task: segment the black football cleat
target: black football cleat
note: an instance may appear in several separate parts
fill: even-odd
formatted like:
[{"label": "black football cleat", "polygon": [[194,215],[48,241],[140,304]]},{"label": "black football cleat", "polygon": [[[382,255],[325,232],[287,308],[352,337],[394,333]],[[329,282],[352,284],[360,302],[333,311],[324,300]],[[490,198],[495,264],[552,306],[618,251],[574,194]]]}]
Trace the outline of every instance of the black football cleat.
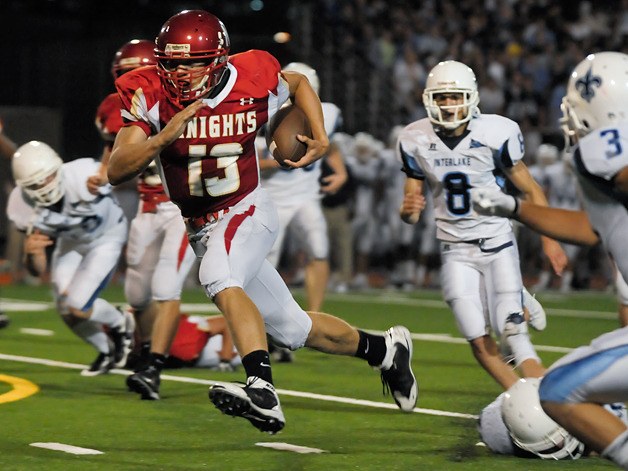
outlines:
[{"label": "black football cleat", "polygon": [[273,385],[257,377],[250,377],[245,385],[233,383],[217,383],[209,388],[209,398],[218,409],[225,414],[236,417],[244,417],[254,426],[263,432],[274,434],[283,429],[285,425],[285,419],[275,389]]}]

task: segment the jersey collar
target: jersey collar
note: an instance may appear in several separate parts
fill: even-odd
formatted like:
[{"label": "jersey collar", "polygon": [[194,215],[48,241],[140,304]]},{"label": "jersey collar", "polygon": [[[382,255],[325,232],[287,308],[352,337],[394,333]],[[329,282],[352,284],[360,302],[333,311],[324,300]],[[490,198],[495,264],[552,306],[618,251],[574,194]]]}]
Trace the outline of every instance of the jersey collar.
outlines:
[{"label": "jersey collar", "polygon": [[234,86],[237,79],[238,73],[237,69],[230,63],[227,63],[226,67],[227,67],[229,71],[229,75],[228,80],[226,84],[218,95],[212,98],[202,99],[203,103],[212,108],[216,108],[227,96],[232,90]]}]

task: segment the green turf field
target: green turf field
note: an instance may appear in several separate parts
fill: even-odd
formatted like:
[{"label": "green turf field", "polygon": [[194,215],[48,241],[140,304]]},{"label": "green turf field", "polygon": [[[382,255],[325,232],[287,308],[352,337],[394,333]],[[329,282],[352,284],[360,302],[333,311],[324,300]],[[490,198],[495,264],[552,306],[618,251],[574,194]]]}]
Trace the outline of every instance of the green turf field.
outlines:
[{"label": "green turf field", "polygon": [[[300,350],[294,363],[274,365],[274,377],[287,421],[284,431],[274,436],[259,432],[246,421],[221,415],[206,398],[209,380],[244,380],[243,372],[219,373],[198,369],[169,370],[161,385],[162,401],[148,402],[126,391],[123,374],[112,374],[90,378],[79,376],[80,367],[92,361],[95,352],[66,329],[49,304],[42,310],[35,304],[29,307],[13,301],[51,301],[47,287],[5,286],[0,295],[12,321],[8,328],[0,330],[0,400],[13,390],[11,384],[18,378],[37,385],[40,391],[23,399],[0,404],[0,470],[193,470],[197,469],[232,470],[513,470],[614,469],[612,464],[596,457],[572,462],[555,462],[495,456],[479,445],[474,416],[500,393],[499,388],[476,364],[465,342],[460,339],[452,317],[437,292],[427,291],[410,294],[379,292],[356,295],[330,295],[325,309],[364,329],[383,330],[395,324],[405,324],[415,336],[413,366],[420,385],[418,409],[412,414],[399,413],[390,397],[384,397],[378,373],[359,360]],[[576,294],[566,297],[542,293],[539,297],[549,314],[547,331],[533,334],[533,341],[547,366],[562,355],[562,349],[576,347],[617,326],[614,296],[601,294]],[[54,442],[102,451],[100,455],[77,455],[29,446],[38,442]],[[325,451],[305,454],[256,446],[259,442],[286,443]],[[207,302],[200,290],[185,292],[183,301],[190,304]],[[124,301],[120,287],[112,287],[104,295],[113,302]],[[52,330],[54,335],[43,336],[22,332],[23,328]]]}]

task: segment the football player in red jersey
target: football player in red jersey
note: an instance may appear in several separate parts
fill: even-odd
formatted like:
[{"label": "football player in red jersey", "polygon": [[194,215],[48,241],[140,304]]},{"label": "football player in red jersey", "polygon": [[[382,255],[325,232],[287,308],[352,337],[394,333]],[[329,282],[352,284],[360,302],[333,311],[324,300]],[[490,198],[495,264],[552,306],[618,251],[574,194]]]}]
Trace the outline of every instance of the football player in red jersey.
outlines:
[{"label": "football player in red jersey", "polygon": [[[137,186],[140,201],[136,216],[132,219],[126,251],[127,266],[124,286],[125,296],[135,315],[138,327],[137,337],[141,343],[139,369],[151,368],[150,362],[161,364],[167,355],[179,322],[180,297],[183,284],[194,261],[194,254],[187,239],[186,229],[177,206],[170,201],[164,190],[156,165],[151,164],[139,175]],[[121,111],[123,105],[118,93],[113,93],[106,97],[97,110],[96,124],[106,144],[102,159],[101,171],[88,180],[88,188],[93,192],[97,192],[100,185],[108,182],[106,171],[115,136],[123,126]],[[134,39],[126,43],[116,52],[112,65],[112,73],[115,79],[139,67],[157,65],[154,53],[154,42]],[[142,375],[133,374],[127,378],[127,383],[132,390],[142,394],[142,399],[159,400],[158,386],[148,389],[144,384]]]},{"label": "football player in red jersey", "polygon": [[[418,387],[411,369],[412,341],[408,329],[400,326],[393,327],[383,335],[375,335],[354,329],[344,321],[327,314],[303,311],[293,298],[281,277],[266,258],[275,240],[278,223],[277,211],[259,181],[259,170],[254,143],[257,131],[289,98],[304,111],[311,124],[313,138],[298,137],[309,149],[300,161],[287,164],[298,169],[322,157],[329,147],[320,102],[305,76],[295,72],[282,72],[277,60],[267,52],[255,50],[229,56],[230,40],[223,23],[212,14],[198,9],[175,14],[163,26],[156,40],[157,67],[137,69],[120,77],[116,85],[124,105],[123,117],[127,122],[117,135],[108,170],[110,182],[117,184],[134,177],[155,159],[161,169],[165,187],[185,219],[191,244],[200,260],[199,279],[207,294],[225,316],[247,375],[247,384],[216,383],[209,390],[210,399],[222,413],[246,418],[259,430],[274,433],[284,428],[285,420],[273,385],[266,332],[279,344],[294,349],[306,346],[325,352],[360,357],[379,368],[399,407],[408,412],[416,403]],[[146,377],[146,384],[158,383],[158,376]]]}]

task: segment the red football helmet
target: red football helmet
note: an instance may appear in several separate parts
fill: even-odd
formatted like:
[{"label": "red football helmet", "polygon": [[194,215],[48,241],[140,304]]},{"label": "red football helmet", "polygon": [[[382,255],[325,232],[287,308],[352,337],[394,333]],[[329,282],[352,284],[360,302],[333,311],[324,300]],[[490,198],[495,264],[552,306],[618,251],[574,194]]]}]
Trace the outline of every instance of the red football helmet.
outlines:
[{"label": "red football helmet", "polygon": [[156,40],[155,54],[158,61],[158,72],[167,91],[178,101],[188,101],[200,98],[208,93],[220,80],[227,64],[230,45],[230,40],[224,24],[212,14],[202,10],[185,10],[175,15],[165,22]]},{"label": "red football helmet", "polygon": [[156,65],[157,61],[154,54],[154,43],[148,40],[140,39],[133,39],[122,46],[116,53],[113,60],[111,69],[114,79],[128,71],[141,66],[150,65]]}]

